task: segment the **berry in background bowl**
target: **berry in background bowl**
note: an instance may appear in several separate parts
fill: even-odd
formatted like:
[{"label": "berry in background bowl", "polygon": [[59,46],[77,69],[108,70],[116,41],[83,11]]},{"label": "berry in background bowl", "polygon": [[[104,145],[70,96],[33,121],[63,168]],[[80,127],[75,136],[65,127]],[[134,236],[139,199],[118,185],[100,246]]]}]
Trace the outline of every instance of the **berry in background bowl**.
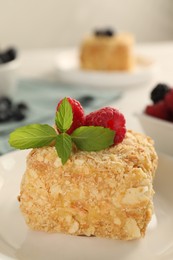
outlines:
[{"label": "berry in background bowl", "polygon": [[5,123],[18,122],[24,120],[26,117],[29,109],[27,105],[23,102],[14,102],[11,98],[7,97],[3,96],[5,97],[0,97],[0,127],[1,125],[1,124]]},{"label": "berry in background bowl", "polygon": [[152,104],[147,105],[144,110],[143,113],[139,114],[138,117],[142,127],[146,134],[150,136],[154,139],[156,148],[159,151],[170,155],[173,156],[173,88],[169,86],[166,84],[159,84],[151,91],[150,95],[152,103]]},{"label": "berry in background bowl", "polygon": [[14,93],[16,89],[17,75],[19,64],[17,57],[17,52],[15,48],[9,48],[5,50],[0,50],[0,97],[5,96],[12,96]]}]

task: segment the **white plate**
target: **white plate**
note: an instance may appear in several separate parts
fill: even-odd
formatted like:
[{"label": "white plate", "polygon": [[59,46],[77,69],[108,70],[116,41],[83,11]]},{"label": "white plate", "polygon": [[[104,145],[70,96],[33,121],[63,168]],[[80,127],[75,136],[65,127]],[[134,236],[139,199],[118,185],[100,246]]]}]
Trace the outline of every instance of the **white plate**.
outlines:
[{"label": "white plate", "polygon": [[173,195],[172,191],[173,175],[173,157],[169,157],[161,155],[159,159],[159,166],[155,181],[155,186],[156,194],[154,198],[155,210],[155,215],[151,222],[146,235],[144,239],[129,242],[106,239],[73,236],[61,234],[50,234],[32,231],[28,229],[20,212],[17,197],[19,193],[19,188],[22,176],[25,169],[25,160],[27,152],[20,151],[8,154],[0,157],[0,260],[10,259],[31,260],[54,260],[58,259],[63,260],[113,260],[117,259],[126,260],[150,260],[159,259],[168,260],[173,259]]},{"label": "white plate", "polygon": [[55,59],[55,63],[57,79],[64,83],[72,85],[79,85],[82,87],[90,86],[98,88],[126,88],[130,88],[136,86],[140,86],[151,79],[155,70],[154,62],[144,57],[138,57],[138,63],[135,70],[132,72],[109,72],[89,71],[80,69],[79,62],[79,52],[75,49],[68,49],[58,53]]},{"label": "white plate", "polygon": [[161,152],[167,154],[171,156],[173,156],[173,122],[171,122],[157,118],[151,116],[144,113],[138,113],[137,116],[143,129],[145,133],[153,139],[155,144],[156,149]]}]

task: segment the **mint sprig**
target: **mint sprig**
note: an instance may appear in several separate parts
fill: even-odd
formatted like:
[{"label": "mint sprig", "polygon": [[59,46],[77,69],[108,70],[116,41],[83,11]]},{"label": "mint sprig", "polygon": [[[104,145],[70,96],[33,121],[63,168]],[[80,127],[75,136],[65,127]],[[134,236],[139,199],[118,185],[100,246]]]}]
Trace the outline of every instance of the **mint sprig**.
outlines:
[{"label": "mint sprig", "polygon": [[60,158],[61,158],[62,164],[65,164],[68,159],[70,156],[72,149],[72,141],[71,136],[65,133],[61,133],[63,134],[57,135],[55,146],[57,152]]},{"label": "mint sprig", "polygon": [[12,147],[19,149],[39,148],[42,147],[49,145],[54,141],[56,140],[57,134],[54,128],[46,124],[45,125],[37,124],[32,124],[30,125],[24,126],[17,129],[10,134],[9,143]]},{"label": "mint sprig", "polygon": [[65,132],[69,129],[72,124],[73,120],[73,115],[72,108],[67,98],[64,98],[61,103],[57,112],[56,113],[55,122],[57,127],[60,131],[61,132]]},{"label": "mint sprig", "polygon": [[109,128],[105,128],[100,126],[82,126],[74,130],[72,134],[70,135],[66,133],[71,126],[73,122],[73,114],[71,105],[66,97],[64,98],[61,103],[56,114],[55,121],[58,132],[59,130],[59,135],[54,128],[46,124],[34,124],[18,128],[10,134],[9,140],[9,144],[13,147],[19,149],[39,148],[46,146],[54,145],[59,157],[60,157],[63,165],[66,163],[70,156],[72,151],[73,142],[78,149],[85,151],[98,151],[109,147],[114,143],[115,131],[110,130]]},{"label": "mint sprig", "polygon": [[89,151],[98,151],[104,149],[113,144],[114,137],[116,133],[108,128],[106,128],[98,126],[97,127],[93,126],[83,126],[78,128],[71,134],[71,137],[73,141],[80,150]]}]

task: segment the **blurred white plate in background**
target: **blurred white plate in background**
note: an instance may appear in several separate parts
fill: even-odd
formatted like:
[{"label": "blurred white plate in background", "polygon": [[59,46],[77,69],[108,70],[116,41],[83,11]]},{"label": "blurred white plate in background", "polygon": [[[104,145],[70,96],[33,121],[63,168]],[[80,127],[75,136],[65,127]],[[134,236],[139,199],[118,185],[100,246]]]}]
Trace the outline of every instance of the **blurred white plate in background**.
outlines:
[{"label": "blurred white plate in background", "polygon": [[140,87],[144,83],[145,83],[151,79],[155,70],[155,66],[154,62],[147,58],[141,57],[137,58],[137,66],[133,72],[112,72],[98,71],[84,70],[80,68],[79,59],[79,51],[75,49],[67,49],[67,50],[59,52],[55,58],[56,78],[60,81],[66,84],[75,85],[79,85],[82,87],[91,86],[97,88],[121,88],[119,89],[125,88]]},{"label": "blurred white plate in background", "polygon": [[168,122],[168,121],[153,117],[148,115],[144,113],[140,113],[136,114],[143,129],[146,134],[151,137],[154,141],[155,146],[157,150],[168,155],[173,156],[173,122]]}]

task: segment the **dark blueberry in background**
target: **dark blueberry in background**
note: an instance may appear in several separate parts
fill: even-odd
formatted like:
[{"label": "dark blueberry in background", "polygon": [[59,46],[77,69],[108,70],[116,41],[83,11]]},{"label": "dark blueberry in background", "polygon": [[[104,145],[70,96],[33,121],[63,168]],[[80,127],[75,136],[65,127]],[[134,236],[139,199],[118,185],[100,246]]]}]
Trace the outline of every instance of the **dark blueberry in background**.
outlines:
[{"label": "dark blueberry in background", "polygon": [[16,121],[20,121],[26,118],[28,108],[27,104],[23,102],[15,103],[9,98],[7,97],[0,97],[0,123],[12,122]]},{"label": "dark blueberry in background", "polygon": [[8,120],[6,114],[2,112],[0,112],[0,123],[5,122]]},{"label": "dark blueberry in background", "polygon": [[105,36],[109,36],[110,37],[114,35],[114,34],[113,30],[109,29],[106,29],[105,32]]},{"label": "dark blueberry in background", "polygon": [[11,99],[10,99],[7,97],[0,97],[0,111],[5,111],[11,109],[12,105],[12,103]]},{"label": "dark blueberry in background", "polygon": [[110,28],[105,28],[107,29],[97,29],[94,31],[94,35],[99,37],[100,36],[105,36],[110,37],[114,35],[114,31]]},{"label": "dark blueberry in background", "polygon": [[7,49],[5,53],[6,53],[7,56],[8,54],[9,60],[10,61],[11,61],[15,59],[16,59],[17,55],[17,50],[14,48],[11,48]]},{"label": "dark blueberry in background", "polygon": [[22,102],[17,104],[17,108],[22,111],[28,110],[28,106],[26,105],[27,104]]},{"label": "dark blueberry in background", "polygon": [[163,100],[166,94],[166,93],[170,91],[170,87],[166,84],[160,83],[159,85],[158,83],[152,91],[150,96],[152,101],[155,103],[159,102],[159,101]]},{"label": "dark blueberry in background", "polygon": [[9,54],[3,53],[1,54],[0,55],[0,60],[1,64],[2,64],[6,63],[10,61],[10,59],[8,55]]},{"label": "dark blueberry in background", "polygon": [[94,97],[90,95],[86,95],[84,96],[83,96],[77,99],[79,101],[83,107],[89,106],[94,100]]},{"label": "dark blueberry in background", "polygon": [[8,110],[4,111],[0,111],[0,122],[2,123],[3,122],[7,122],[11,120],[11,115],[10,111],[6,111]]},{"label": "dark blueberry in background", "polygon": [[16,108],[13,112],[13,113],[12,119],[15,121],[23,121],[21,120],[25,119],[26,116],[25,115],[23,112]]},{"label": "dark blueberry in background", "polygon": [[94,31],[94,35],[97,36],[103,36],[102,31],[97,29]]},{"label": "dark blueberry in background", "polygon": [[3,64],[4,60],[3,62],[3,54],[0,53],[0,64]]},{"label": "dark blueberry in background", "polygon": [[9,48],[4,51],[0,52],[0,64],[3,64],[11,61],[15,59],[16,59],[17,55],[17,50],[14,48]]}]

